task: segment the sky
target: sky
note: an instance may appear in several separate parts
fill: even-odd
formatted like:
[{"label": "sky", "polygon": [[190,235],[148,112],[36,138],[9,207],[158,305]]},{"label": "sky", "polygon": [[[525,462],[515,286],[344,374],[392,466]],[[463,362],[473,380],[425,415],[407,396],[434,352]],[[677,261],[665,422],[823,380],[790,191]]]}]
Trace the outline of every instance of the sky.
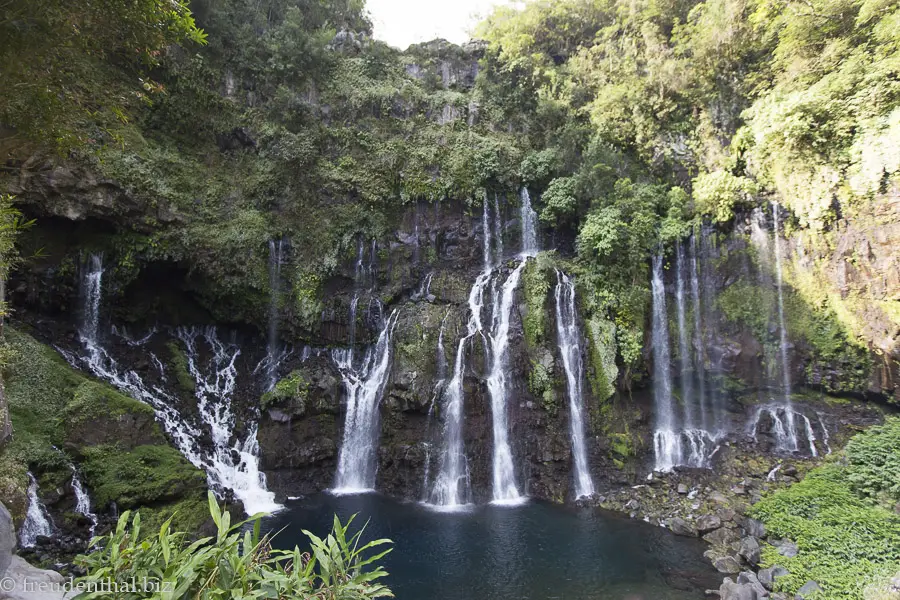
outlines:
[{"label": "sky", "polygon": [[428,41],[439,37],[458,44],[466,42],[470,37],[470,33],[480,19],[488,14],[492,6],[507,2],[503,0],[367,0],[366,4],[374,25],[374,37],[400,49],[404,49],[410,44]]}]

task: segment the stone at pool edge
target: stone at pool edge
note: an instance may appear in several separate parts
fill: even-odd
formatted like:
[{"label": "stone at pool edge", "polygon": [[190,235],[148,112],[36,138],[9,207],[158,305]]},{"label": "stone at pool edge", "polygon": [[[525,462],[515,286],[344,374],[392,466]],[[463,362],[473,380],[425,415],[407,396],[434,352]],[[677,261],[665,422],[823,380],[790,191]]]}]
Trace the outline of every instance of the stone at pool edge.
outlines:
[{"label": "stone at pool edge", "polygon": [[789,574],[788,570],[779,565],[773,565],[775,566],[760,570],[757,575],[759,580],[764,587],[772,592],[774,588],[775,581],[779,578]]},{"label": "stone at pool edge", "polygon": [[4,505],[0,502],[0,578],[4,575],[12,560],[12,554],[16,544],[16,537],[14,525],[10,514]]},{"label": "stone at pool edge", "polygon": [[761,551],[758,539],[752,536],[748,536],[743,538],[740,543],[739,554],[747,563],[754,567],[759,564]]},{"label": "stone at pool edge", "polygon": [[698,537],[699,533],[697,529],[683,518],[679,517],[674,517],[669,523],[669,527],[674,534],[689,537]]},{"label": "stone at pool edge", "polygon": [[812,580],[809,580],[799,589],[796,596],[797,600],[804,600],[814,593],[822,590],[821,586],[816,582]]}]

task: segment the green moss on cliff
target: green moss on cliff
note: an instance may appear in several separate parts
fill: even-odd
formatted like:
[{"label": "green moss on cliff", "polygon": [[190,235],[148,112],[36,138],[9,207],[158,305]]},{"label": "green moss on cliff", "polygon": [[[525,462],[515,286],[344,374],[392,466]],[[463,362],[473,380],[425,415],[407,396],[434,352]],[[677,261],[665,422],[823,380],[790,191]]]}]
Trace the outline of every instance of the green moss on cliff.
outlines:
[{"label": "green moss on cliff", "polygon": [[194,378],[190,373],[188,359],[177,340],[171,340],[166,345],[169,352],[169,363],[175,375],[176,380],[180,388],[186,392],[193,394],[196,392],[196,382]]},{"label": "green moss on cliff", "polygon": [[588,320],[588,354],[590,361],[588,376],[595,398],[602,403],[612,396],[615,391],[615,383],[618,376],[618,369],[616,365],[616,325],[596,314]]},{"label": "green moss on cliff", "polygon": [[173,448],[166,446],[141,445],[130,449],[117,445],[99,445],[84,448],[81,468],[86,485],[90,489],[96,506],[105,507],[114,501],[119,509],[128,509],[143,506],[153,506],[181,500],[188,497],[202,498],[205,494],[206,478],[204,474],[191,465]]},{"label": "green moss on cliff", "polygon": [[[0,499],[11,508],[14,517],[21,518],[24,507],[21,501],[22,492],[27,484],[25,473],[30,469],[42,483],[57,485],[69,476],[67,455],[53,449],[60,448],[81,462],[79,466],[98,506],[105,506],[111,502],[123,507],[145,502],[158,507],[192,495],[202,497],[205,486],[205,475],[185,460],[178,451],[168,445],[150,407],[122,394],[105,384],[89,378],[71,368],[58,353],[26,334],[7,327],[4,333],[11,357],[3,375],[12,419],[13,438],[0,452]],[[108,445],[107,439],[122,440],[118,445]]]},{"label": "green moss on cliff", "polygon": [[261,407],[265,409],[271,406],[288,400],[296,408],[299,413],[303,413],[306,408],[306,403],[309,391],[309,382],[301,370],[294,370],[289,375],[277,382],[274,388],[270,391],[265,393],[261,398]]},{"label": "green moss on cliff", "polygon": [[523,289],[526,311],[523,321],[525,340],[528,348],[534,349],[547,341],[551,311],[547,307],[548,295],[552,285],[555,285],[555,264],[553,254],[541,251],[534,260],[529,261],[525,268],[522,278]]}]

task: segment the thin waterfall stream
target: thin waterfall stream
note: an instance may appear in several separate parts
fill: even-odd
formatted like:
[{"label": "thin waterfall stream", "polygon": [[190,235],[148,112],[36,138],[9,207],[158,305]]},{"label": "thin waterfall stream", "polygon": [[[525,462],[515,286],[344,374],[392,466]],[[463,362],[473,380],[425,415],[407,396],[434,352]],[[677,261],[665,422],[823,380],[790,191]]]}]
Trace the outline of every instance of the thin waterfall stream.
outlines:
[{"label": "thin waterfall stream", "polygon": [[393,332],[396,325],[398,313],[396,309],[384,322],[375,346],[366,351],[358,365],[354,364],[353,349],[334,349],[331,355],[340,372],[346,390],[347,404],[344,432],[339,457],[335,485],[332,492],[338,494],[353,494],[366,492],[374,490],[377,467],[377,448],[380,425],[379,408],[390,370]]},{"label": "thin waterfall stream", "polygon": [[29,485],[27,491],[28,505],[25,519],[19,531],[19,543],[21,547],[26,548],[35,546],[39,537],[50,537],[53,532],[53,526],[48,513],[38,495],[38,484],[33,475],[28,472]]},{"label": "thin waterfall stream", "polygon": [[559,349],[566,375],[570,414],[570,432],[574,466],[575,498],[593,496],[594,488],[589,469],[585,439],[585,430],[583,410],[583,357],[581,343],[581,334],[578,327],[575,303],[575,288],[571,279],[557,269],[557,284],[555,290],[556,318]]}]

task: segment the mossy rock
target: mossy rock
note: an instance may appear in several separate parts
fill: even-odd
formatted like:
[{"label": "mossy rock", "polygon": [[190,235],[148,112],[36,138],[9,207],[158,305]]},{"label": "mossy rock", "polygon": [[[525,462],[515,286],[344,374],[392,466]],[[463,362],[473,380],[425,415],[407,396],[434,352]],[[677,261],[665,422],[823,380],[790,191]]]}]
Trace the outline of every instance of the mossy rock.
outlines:
[{"label": "mossy rock", "polygon": [[173,447],[157,445],[142,445],[129,449],[113,443],[84,448],[81,468],[86,486],[90,489],[96,507],[108,507],[113,501],[120,510],[175,501],[198,493],[202,496],[206,488],[206,476],[193,466]]},{"label": "mossy rock", "polygon": [[186,392],[193,394],[196,392],[196,381],[190,372],[188,359],[177,340],[171,340],[166,345],[170,355],[169,362],[175,375],[176,380],[180,388]]},{"label": "mossy rock", "polygon": [[108,385],[88,377],[69,366],[56,351],[22,332],[6,327],[4,341],[11,356],[3,374],[13,427],[12,439],[0,451],[0,499],[19,520],[24,516],[24,492],[27,487],[26,472],[30,470],[44,488],[57,488],[69,479],[71,461],[78,466],[97,506],[105,506],[113,502],[119,507],[167,504],[191,496],[202,496],[206,486],[205,474],[185,460],[177,450],[169,446],[152,408],[119,392]]}]

